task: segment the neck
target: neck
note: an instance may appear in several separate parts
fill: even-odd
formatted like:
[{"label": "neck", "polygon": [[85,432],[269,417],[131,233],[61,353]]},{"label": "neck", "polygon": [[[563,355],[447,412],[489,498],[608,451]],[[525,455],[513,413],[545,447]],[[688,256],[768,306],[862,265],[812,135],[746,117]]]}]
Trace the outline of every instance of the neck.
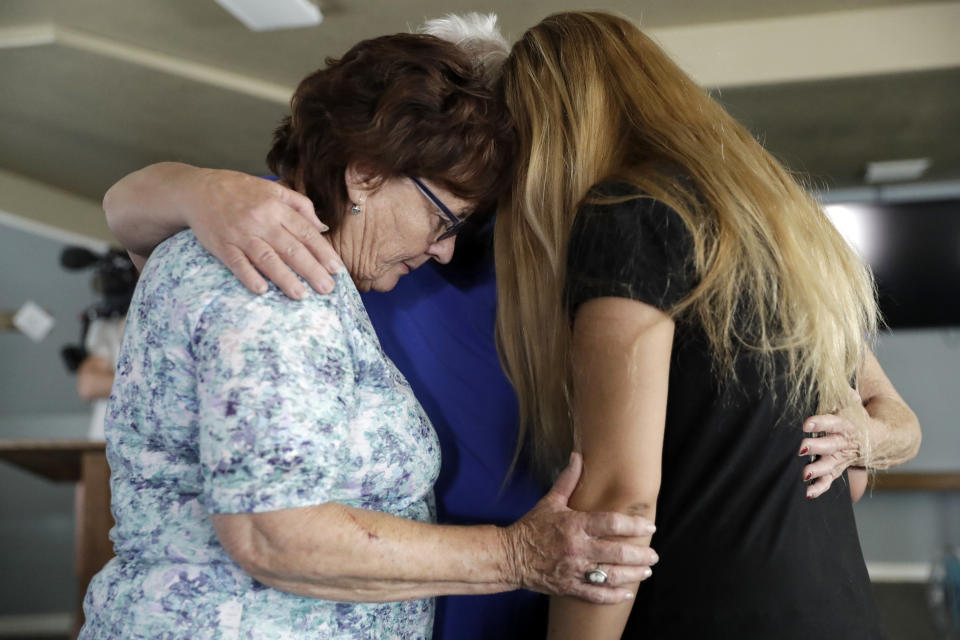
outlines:
[{"label": "neck", "polygon": [[362,238],[358,239],[350,237],[355,234],[345,233],[342,225],[335,231],[330,232],[327,236],[333,249],[336,251],[355,284],[361,289],[356,274],[360,273],[359,268],[358,260],[359,251],[362,245]]}]

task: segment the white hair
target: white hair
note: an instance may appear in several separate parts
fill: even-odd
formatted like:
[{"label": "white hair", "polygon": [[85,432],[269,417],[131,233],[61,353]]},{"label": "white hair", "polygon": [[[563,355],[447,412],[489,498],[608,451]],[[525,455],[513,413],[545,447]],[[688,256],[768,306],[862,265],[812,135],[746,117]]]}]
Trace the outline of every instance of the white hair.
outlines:
[{"label": "white hair", "polygon": [[509,44],[497,26],[497,15],[492,13],[486,14],[472,12],[461,15],[451,13],[444,17],[426,21],[417,31],[454,43],[469,53],[482,68],[487,81],[492,83],[498,76],[502,65],[511,50]]}]

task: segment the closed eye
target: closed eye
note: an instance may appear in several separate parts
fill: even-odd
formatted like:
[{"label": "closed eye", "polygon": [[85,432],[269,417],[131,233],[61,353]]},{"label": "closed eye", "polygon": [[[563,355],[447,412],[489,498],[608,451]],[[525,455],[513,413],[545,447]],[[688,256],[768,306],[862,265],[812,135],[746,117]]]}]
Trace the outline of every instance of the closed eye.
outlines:
[{"label": "closed eye", "polygon": [[434,208],[435,216],[434,224],[432,230],[432,234],[436,237],[444,233],[449,228],[449,222],[445,216],[438,210]]},{"label": "closed eye", "polygon": [[429,201],[438,217],[438,223],[436,229],[439,234],[436,241],[438,242],[455,235],[459,230],[463,223],[464,216],[455,214],[421,181],[417,178],[413,176],[408,176],[413,183],[425,198]]}]

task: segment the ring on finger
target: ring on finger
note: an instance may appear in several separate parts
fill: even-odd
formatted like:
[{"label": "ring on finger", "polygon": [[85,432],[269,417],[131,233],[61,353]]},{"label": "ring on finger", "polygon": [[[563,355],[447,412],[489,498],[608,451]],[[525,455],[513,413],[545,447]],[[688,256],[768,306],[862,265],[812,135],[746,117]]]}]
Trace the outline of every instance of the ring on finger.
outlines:
[{"label": "ring on finger", "polygon": [[602,566],[598,564],[593,570],[589,571],[585,574],[585,578],[588,583],[599,585],[603,585],[607,582],[609,575],[600,567]]}]

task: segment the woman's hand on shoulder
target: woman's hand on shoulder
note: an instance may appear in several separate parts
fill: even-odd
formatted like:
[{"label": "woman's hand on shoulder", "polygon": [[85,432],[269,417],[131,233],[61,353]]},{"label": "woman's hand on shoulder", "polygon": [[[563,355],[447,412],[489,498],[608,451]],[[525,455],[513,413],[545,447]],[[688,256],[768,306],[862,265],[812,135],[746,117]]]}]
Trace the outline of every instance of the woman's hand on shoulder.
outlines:
[{"label": "woman's hand on shoulder", "polygon": [[245,287],[255,293],[263,293],[268,288],[264,276],[276,284],[286,295],[298,300],[306,295],[306,288],[296,274],[302,276],[313,289],[321,293],[333,291],[334,282],[332,276],[342,267],[339,257],[323,234],[328,229],[316,216],[312,202],[306,196],[275,182],[238,172],[225,170],[202,170],[196,174],[195,192],[199,199],[198,206],[189,207],[188,222],[201,244],[229,268]]},{"label": "woman's hand on shoulder", "polygon": [[[567,504],[579,480],[583,465],[580,453],[574,453],[568,466],[560,475],[549,493],[520,520],[505,530],[515,575],[511,582],[527,589],[552,595],[574,596],[595,603],[619,603],[632,599],[633,593],[623,586],[642,581],[652,574],[650,567],[658,561],[656,553],[648,546],[627,542],[625,538],[650,536],[656,528],[645,518],[612,512],[602,513],[581,512],[570,509]],[[599,566],[609,576],[603,586],[586,582],[585,575]]]},{"label": "woman's hand on shoulder", "polygon": [[803,431],[808,435],[802,440],[799,452],[800,456],[816,456],[815,460],[803,468],[803,480],[809,483],[806,492],[807,498],[816,498],[824,494],[836,479],[840,477],[848,468],[863,466],[864,438],[870,416],[864,407],[859,393],[851,388],[846,403],[834,413],[812,416],[803,422]]}]

